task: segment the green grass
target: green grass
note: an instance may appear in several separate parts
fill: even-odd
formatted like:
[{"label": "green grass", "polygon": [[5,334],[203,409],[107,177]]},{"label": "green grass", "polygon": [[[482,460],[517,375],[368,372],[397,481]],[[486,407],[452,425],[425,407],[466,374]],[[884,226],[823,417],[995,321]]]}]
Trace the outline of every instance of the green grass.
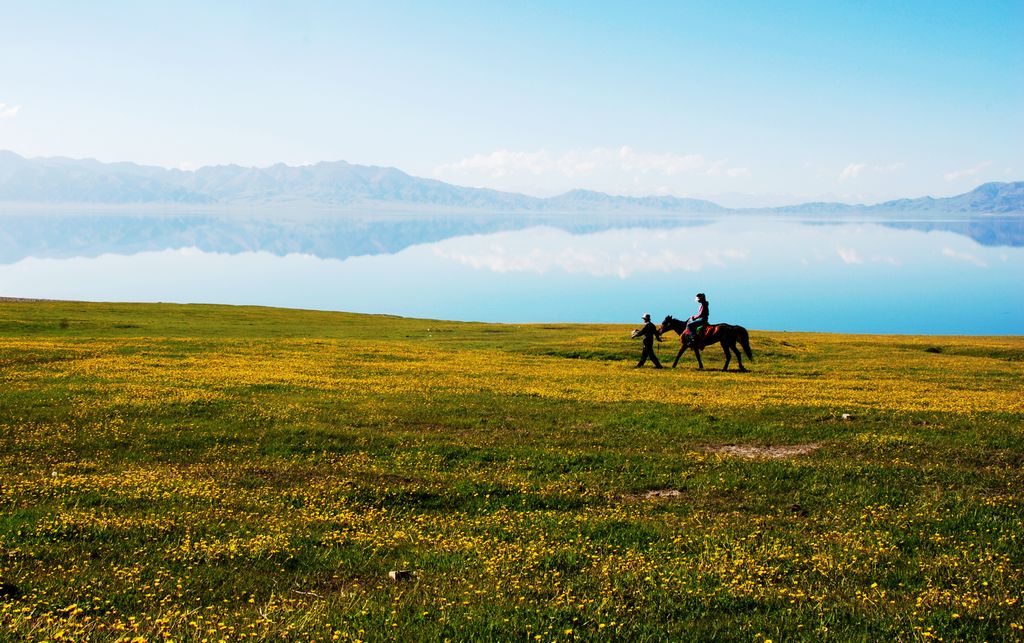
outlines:
[{"label": "green grass", "polygon": [[[269,639],[468,640],[831,640],[1020,640],[1024,583],[1024,339],[868,336],[751,332],[755,358],[749,374],[721,373],[722,353],[710,350],[702,373],[688,354],[677,370],[632,369],[640,349],[621,325],[490,325],[261,308],[0,301],[0,637],[12,640],[262,640]],[[388,571],[413,569],[413,579],[394,582]],[[801,447],[797,454],[768,458],[779,447]],[[676,351],[670,341],[659,348],[664,359]]]}]

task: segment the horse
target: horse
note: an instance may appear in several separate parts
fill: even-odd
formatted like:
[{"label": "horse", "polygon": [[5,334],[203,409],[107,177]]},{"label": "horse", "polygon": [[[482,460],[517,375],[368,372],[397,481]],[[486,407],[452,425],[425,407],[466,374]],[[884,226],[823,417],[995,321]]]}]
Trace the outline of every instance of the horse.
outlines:
[{"label": "horse", "polygon": [[700,352],[702,343],[707,346],[717,343],[722,345],[725,355],[725,364],[722,370],[727,372],[731,359],[730,350],[734,352],[739,363],[739,371],[744,372],[748,371],[743,364],[741,355],[736,346],[737,341],[741,345],[748,358],[753,359],[747,330],[742,326],[726,324],[720,324],[708,325],[697,341],[692,339],[686,322],[668,315],[662,323],[659,329],[659,333],[664,333],[671,329],[680,335],[681,347],[672,366],[676,367],[684,351],[688,348],[692,348],[698,361],[699,368],[703,370],[703,365]]}]

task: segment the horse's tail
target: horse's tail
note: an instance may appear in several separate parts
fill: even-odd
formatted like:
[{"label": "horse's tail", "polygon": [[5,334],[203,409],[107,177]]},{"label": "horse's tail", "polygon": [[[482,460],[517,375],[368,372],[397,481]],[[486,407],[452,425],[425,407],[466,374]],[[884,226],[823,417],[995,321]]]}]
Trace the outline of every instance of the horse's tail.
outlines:
[{"label": "horse's tail", "polygon": [[742,347],[747,357],[752,360],[753,357],[749,342],[749,336],[747,330],[741,326],[737,326],[738,336],[738,340]]}]

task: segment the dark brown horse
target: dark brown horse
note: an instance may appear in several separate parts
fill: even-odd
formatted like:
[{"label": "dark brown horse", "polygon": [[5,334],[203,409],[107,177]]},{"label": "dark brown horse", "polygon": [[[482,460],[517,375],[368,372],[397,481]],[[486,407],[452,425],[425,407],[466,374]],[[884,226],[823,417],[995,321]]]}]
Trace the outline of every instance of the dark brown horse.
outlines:
[{"label": "dark brown horse", "polygon": [[739,364],[739,370],[743,372],[747,370],[743,364],[741,355],[736,346],[737,342],[741,345],[748,358],[753,358],[749,343],[748,331],[742,326],[726,324],[707,325],[700,334],[696,341],[692,338],[685,321],[676,319],[669,314],[662,323],[659,329],[660,334],[672,330],[680,334],[681,346],[673,364],[673,368],[677,366],[680,357],[687,348],[692,348],[698,361],[699,368],[703,370],[703,366],[700,351],[703,348],[719,342],[722,346],[725,354],[725,364],[722,370],[728,370],[731,359],[730,350],[735,354]]}]

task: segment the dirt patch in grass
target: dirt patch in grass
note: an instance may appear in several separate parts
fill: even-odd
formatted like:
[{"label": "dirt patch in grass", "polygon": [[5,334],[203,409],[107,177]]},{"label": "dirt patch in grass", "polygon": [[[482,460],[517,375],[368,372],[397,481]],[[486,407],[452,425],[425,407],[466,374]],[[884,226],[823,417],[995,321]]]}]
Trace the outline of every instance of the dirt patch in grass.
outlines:
[{"label": "dirt patch in grass", "polygon": [[654,489],[639,493],[626,494],[621,497],[625,502],[637,502],[647,500],[664,500],[680,498],[684,495],[682,491],[675,489]]},{"label": "dirt patch in grass", "polygon": [[762,458],[777,459],[792,458],[797,456],[806,455],[820,448],[823,444],[817,443],[807,443],[791,445],[769,445],[765,446],[728,444],[724,445],[710,445],[703,448],[708,452],[737,457],[750,458]]},{"label": "dirt patch in grass", "polygon": [[683,495],[680,490],[672,489],[653,489],[638,496],[643,499],[654,499],[675,498]]}]

